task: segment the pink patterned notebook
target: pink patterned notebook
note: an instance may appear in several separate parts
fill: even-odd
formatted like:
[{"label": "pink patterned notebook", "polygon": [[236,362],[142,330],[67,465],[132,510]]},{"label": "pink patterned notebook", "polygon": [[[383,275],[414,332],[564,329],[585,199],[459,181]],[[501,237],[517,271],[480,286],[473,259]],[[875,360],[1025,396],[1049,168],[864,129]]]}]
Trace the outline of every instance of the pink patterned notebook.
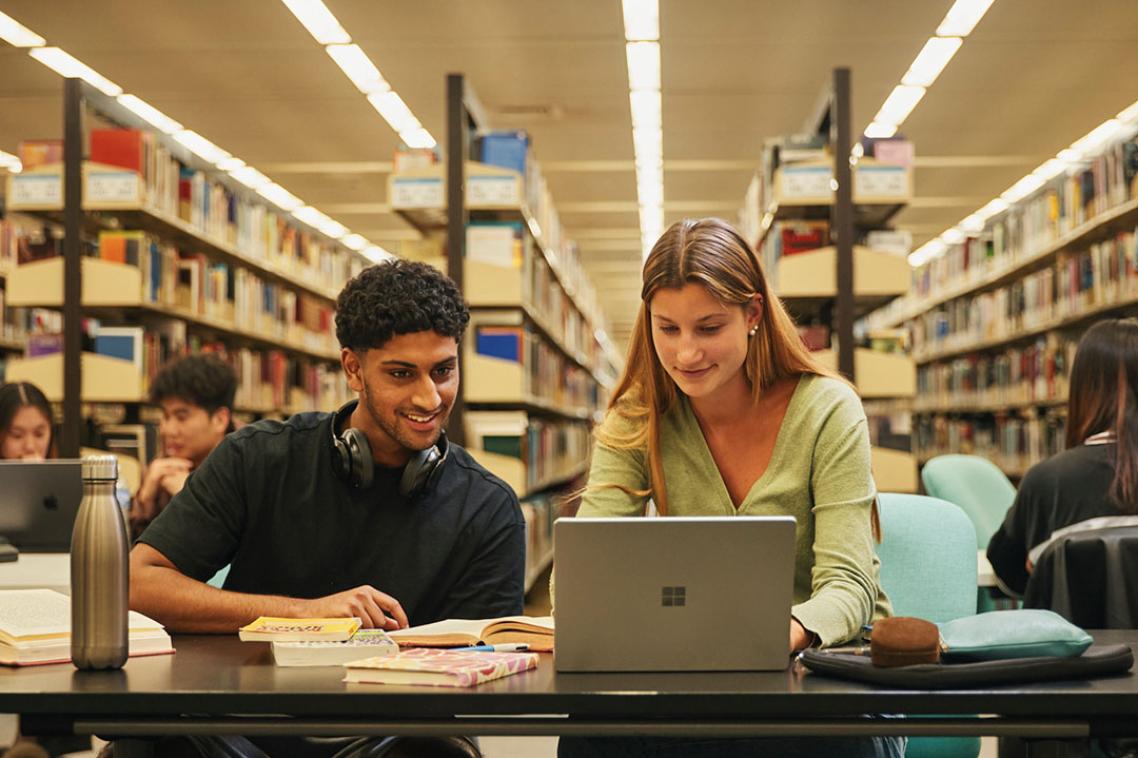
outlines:
[{"label": "pink patterned notebook", "polygon": [[392,656],[373,657],[344,664],[347,670],[344,682],[455,687],[468,687],[535,668],[538,661],[538,654],[524,652],[512,653],[474,652],[434,648],[413,648]]}]

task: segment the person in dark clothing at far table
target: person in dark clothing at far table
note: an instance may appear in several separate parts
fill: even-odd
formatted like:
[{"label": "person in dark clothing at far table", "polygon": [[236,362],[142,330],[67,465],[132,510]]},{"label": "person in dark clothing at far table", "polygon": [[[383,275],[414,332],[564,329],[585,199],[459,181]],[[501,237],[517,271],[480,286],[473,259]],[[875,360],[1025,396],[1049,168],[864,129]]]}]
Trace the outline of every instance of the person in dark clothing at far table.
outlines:
[{"label": "person in dark clothing at far table", "polygon": [[1003,524],[991,539],[986,553],[1003,586],[1017,595],[1024,593],[1037,559],[1056,536],[1083,528],[1138,523],[1138,319],[1104,319],[1090,328],[1080,340],[1070,372],[1065,450],[1031,468],[1025,475]]},{"label": "person in dark clothing at far table", "polygon": [[[232,633],[257,617],[361,617],[365,626],[393,629],[451,618],[489,618],[522,613],[525,551],[524,523],[515,493],[456,444],[449,444],[443,431],[459,388],[458,347],[470,317],[454,282],[426,264],[392,261],[367,268],[344,287],[337,300],[336,331],[348,384],[358,397],[334,413],[301,413],[284,422],[260,421],[227,436],[145,531],[130,555],[130,607],[154,618],[174,631]],[[227,563],[231,567],[221,590],[205,582]]]}]

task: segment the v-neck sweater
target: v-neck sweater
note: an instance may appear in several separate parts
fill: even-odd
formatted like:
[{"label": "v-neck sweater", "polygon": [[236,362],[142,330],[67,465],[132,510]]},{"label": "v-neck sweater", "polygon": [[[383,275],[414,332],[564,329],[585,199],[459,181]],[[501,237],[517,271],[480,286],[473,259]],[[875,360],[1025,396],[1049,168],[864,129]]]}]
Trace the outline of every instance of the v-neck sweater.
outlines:
[{"label": "v-neck sweater", "polygon": [[[871,524],[871,508],[877,494],[870,469],[870,448],[865,414],[855,391],[842,381],[815,375],[802,375],[786,409],[766,470],[754,483],[736,509],[688,400],[684,394],[660,421],[660,442],[669,516],[791,515],[797,521],[792,615],[825,646],[854,638],[870,620],[890,615],[890,604],[881,587]],[[579,516],[635,516],[643,514],[648,497],[625,492],[649,490],[649,473],[645,449],[617,449],[597,442],[594,447],[588,485],[581,502]],[[631,432],[633,428],[616,426],[618,432]]]}]

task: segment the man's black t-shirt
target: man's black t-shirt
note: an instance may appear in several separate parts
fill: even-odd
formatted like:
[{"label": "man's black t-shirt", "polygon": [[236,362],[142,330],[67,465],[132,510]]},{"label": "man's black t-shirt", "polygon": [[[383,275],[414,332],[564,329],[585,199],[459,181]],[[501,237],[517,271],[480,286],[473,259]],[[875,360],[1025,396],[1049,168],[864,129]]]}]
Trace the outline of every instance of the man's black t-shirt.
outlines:
[{"label": "man's black t-shirt", "polygon": [[454,443],[435,485],[412,501],[397,492],[402,469],[377,468],[374,485],[358,490],[336,476],[332,467],[331,413],[303,413],[284,422],[260,421],[226,437],[139,539],[162,553],[184,574],[204,582],[227,563],[231,565],[224,589],[248,593],[317,598],[367,584],[398,599],[413,626],[448,618],[488,618],[522,613],[525,558],[524,522],[514,492]]},{"label": "man's black t-shirt", "polygon": [[992,536],[987,551],[987,556],[995,572],[1007,587],[1017,593],[1024,593],[1029,577],[1025,564],[1030,550],[1048,539],[1055,530],[1093,518],[1122,515],[1107,495],[1114,476],[1115,444],[1079,445],[1062,452],[1032,467],[1025,475],[1018,489],[1015,500],[999,530]]}]

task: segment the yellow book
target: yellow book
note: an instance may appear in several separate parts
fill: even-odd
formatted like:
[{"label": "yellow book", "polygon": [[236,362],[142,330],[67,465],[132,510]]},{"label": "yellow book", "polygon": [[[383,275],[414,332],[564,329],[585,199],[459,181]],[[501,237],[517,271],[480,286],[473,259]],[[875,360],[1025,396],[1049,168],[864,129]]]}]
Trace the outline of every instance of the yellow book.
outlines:
[{"label": "yellow book", "polygon": [[296,641],[344,641],[350,639],[361,626],[361,621],[358,617],[344,618],[290,618],[261,617],[239,629],[239,636],[242,641],[266,641],[273,642]]}]

